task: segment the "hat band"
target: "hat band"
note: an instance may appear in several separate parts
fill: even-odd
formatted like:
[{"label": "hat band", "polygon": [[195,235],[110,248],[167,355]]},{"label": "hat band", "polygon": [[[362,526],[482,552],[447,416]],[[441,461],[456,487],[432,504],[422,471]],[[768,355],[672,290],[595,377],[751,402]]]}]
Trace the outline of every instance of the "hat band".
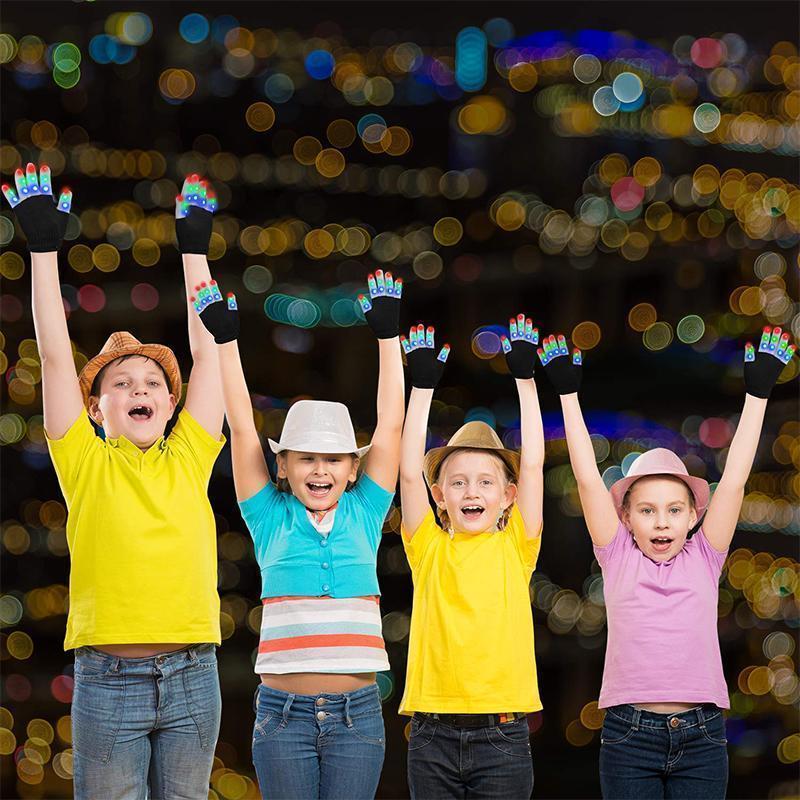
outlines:
[{"label": "hat band", "polygon": [[352,453],[359,449],[354,437],[340,434],[316,431],[311,431],[295,436],[282,437],[278,443],[281,448],[305,452]]}]

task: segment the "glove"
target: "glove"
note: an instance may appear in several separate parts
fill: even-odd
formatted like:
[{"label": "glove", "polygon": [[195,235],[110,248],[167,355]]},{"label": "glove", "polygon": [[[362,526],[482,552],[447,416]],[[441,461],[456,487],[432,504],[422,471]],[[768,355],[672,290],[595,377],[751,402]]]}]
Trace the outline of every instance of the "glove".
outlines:
[{"label": "glove", "polygon": [[224,303],[216,281],[212,280],[208,286],[204,282],[195,288],[196,296],[191,297],[191,301],[202,322],[206,328],[213,336],[216,343],[221,344],[236,340],[239,334],[240,327],[238,310],[235,295],[229,292]]},{"label": "glove", "polygon": [[16,192],[7,184],[2,184],[2,192],[15,212],[20,225],[26,237],[29,251],[40,253],[58,251],[66,231],[72,199],[72,192],[66,188],[61,191],[57,204],[53,198],[50,170],[45,164],[41,166],[38,179],[35,165],[28,162],[25,174],[20,168],[15,171]]},{"label": "glove", "polygon": [[449,344],[444,344],[437,355],[434,344],[435,329],[431,325],[426,330],[424,325],[421,323],[410,328],[408,340],[404,335],[400,337],[401,345],[406,356],[413,387],[434,389],[438,383],[443,373],[445,364],[449,355],[450,349]]},{"label": "glove", "polygon": [[399,301],[402,295],[403,283],[401,277],[394,281],[390,272],[385,273],[381,270],[377,270],[368,276],[369,298],[362,294],[358,295],[358,301],[368,324],[378,339],[389,339],[399,336],[399,321],[400,305]]},{"label": "glove", "polygon": [[531,379],[534,375],[535,358],[536,352],[535,347],[539,342],[539,333],[538,328],[534,328],[531,318],[526,318],[524,314],[520,314],[515,318],[510,318],[509,323],[510,336],[501,335],[501,343],[508,367],[513,377],[517,379]]},{"label": "glove", "polygon": [[751,343],[747,342],[745,346],[744,365],[744,377],[747,394],[764,399],[768,398],[783,369],[791,360],[796,350],[796,345],[789,345],[790,339],[788,332],[782,334],[781,327],[771,328],[767,325],[763,330],[757,353]]},{"label": "glove", "polygon": [[580,389],[582,373],[582,355],[580,349],[574,348],[570,359],[565,337],[560,334],[556,337],[552,336],[546,337],[543,342],[543,348],[538,348],[537,353],[548,378],[558,394],[563,395],[575,393]]},{"label": "glove", "polygon": [[201,179],[196,173],[185,179],[181,193],[176,199],[176,234],[179,252],[183,254],[198,254],[207,255],[212,231],[212,217],[217,208],[217,200],[213,192],[208,187],[207,181]]}]

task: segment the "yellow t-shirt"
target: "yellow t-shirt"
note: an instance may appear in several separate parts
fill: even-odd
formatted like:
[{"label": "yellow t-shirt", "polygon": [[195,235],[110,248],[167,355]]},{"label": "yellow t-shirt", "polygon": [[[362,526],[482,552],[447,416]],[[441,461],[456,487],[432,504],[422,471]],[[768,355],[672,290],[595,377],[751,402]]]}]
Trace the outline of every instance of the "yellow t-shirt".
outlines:
[{"label": "yellow t-shirt", "polygon": [[529,712],[542,709],[538,690],[529,584],[540,551],[541,537],[527,538],[521,515],[515,504],[505,530],[492,533],[472,534],[456,533],[453,538],[439,526],[430,510],[411,540],[405,527],[401,532],[414,583],[414,592],[405,690],[399,713],[484,713]]},{"label": "yellow t-shirt", "polygon": [[104,440],[97,436],[87,415],[82,413],[62,438],[47,442],[69,513],[66,531],[71,558],[70,600],[65,649],[89,645],[136,643],[221,643],[217,583],[216,525],[206,491],[212,467],[226,439],[215,440],[183,409],[169,437],[159,439],[145,453],[124,437]]}]

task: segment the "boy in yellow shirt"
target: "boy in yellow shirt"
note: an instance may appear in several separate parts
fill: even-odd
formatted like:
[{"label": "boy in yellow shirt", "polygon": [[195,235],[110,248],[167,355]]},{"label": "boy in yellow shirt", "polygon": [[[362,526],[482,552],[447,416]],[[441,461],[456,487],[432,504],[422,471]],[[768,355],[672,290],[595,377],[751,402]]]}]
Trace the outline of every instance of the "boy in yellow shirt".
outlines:
[{"label": "boy in yellow shirt", "polygon": [[[433,330],[419,331],[404,345],[413,384],[402,440],[400,476],[403,542],[412,571],[414,590],[406,684],[399,712],[413,715],[408,756],[408,778],[411,798],[479,797],[486,798],[528,798],[533,788],[533,773],[526,713],[542,709],[537,684],[529,583],[540,549],[542,523],[544,436],[533,373],[539,332],[522,315],[511,321],[510,337],[503,337],[503,349],[520,398],[522,447],[520,453],[505,448],[495,432],[483,422],[468,422],[442,447],[424,453],[431,399],[443,370],[446,350],[436,356]],[[427,500],[426,480],[436,504],[441,524],[437,522]]]},{"label": "boy in yellow shirt", "polygon": [[[51,455],[68,508],[67,537],[71,557],[70,602],[65,649],[75,649],[75,684],[72,708],[75,798],[112,799],[150,797],[206,798],[221,711],[215,647],[220,642],[215,523],[206,492],[211,470],[225,440],[221,436],[223,410],[216,345],[193,312],[188,317],[193,366],[185,404],[171,433],[164,433],[181,395],[181,375],[173,351],[160,344],[143,344],[126,332],[115,333],[77,376],[59,284],[57,256],[69,217],[72,194],[65,190],[54,203],[49,169],[28,164],[26,172],[17,171],[14,188],[2,187],[15,212],[31,252],[33,317],[41,362],[44,423]],[[214,202],[195,175],[177,204],[176,230],[187,289],[211,278],[206,260]],[[91,420],[104,432],[96,436]]]}]

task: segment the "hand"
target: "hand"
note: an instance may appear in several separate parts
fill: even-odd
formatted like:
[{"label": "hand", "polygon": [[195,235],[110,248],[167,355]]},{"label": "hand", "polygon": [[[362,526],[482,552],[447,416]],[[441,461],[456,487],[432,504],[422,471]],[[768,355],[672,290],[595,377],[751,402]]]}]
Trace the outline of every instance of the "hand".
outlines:
[{"label": "hand", "polygon": [[560,334],[556,337],[552,336],[546,337],[543,342],[543,347],[537,350],[538,356],[551,383],[559,395],[565,395],[575,393],[579,390],[582,376],[582,355],[580,349],[574,348],[570,359],[565,337]]},{"label": "hand", "polygon": [[783,369],[791,360],[796,350],[796,346],[790,343],[789,333],[783,333],[780,327],[773,328],[766,326],[763,330],[757,353],[751,343],[747,342],[745,346],[744,365],[744,377],[747,394],[764,399],[768,398]]},{"label": "hand", "polygon": [[539,333],[538,328],[534,328],[531,318],[526,318],[524,314],[518,314],[518,317],[509,319],[509,326],[510,336],[501,335],[501,341],[502,347],[510,372],[515,379],[533,379],[534,373],[536,350],[535,346],[539,344]]},{"label": "hand", "polygon": [[406,356],[413,387],[434,389],[438,383],[443,373],[445,364],[449,355],[450,349],[449,344],[444,344],[437,355],[434,343],[435,330],[433,326],[429,326],[426,331],[424,324],[421,323],[410,328],[408,340],[404,335],[400,337],[401,344]]},{"label": "hand", "polygon": [[394,281],[391,272],[384,273],[381,269],[368,276],[369,298],[362,294],[358,295],[358,300],[367,322],[378,339],[390,339],[399,336],[399,325],[400,299],[402,295],[403,283],[401,277]]},{"label": "hand", "polygon": [[34,163],[28,163],[24,174],[20,168],[15,171],[16,192],[7,184],[2,184],[2,191],[15,213],[26,237],[29,251],[40,253],[57,251],[62,243],[66,230],[72,199],[72,193],[66,186],[62,191],[56,204],[53,196],[50,171],[48,166],[42,164],[38,178]]},{"label": "hand", "polygon": [[232,292],[227,295],[225,303],[216,282],[212,280],[209,285],[204,282],[195,288],[196,296],[190,298],[195,310],[206,328],[213,336],[216,344],[223,344],[237,339],[240,328],[238,310],[235,296]]},{"label": "hand", "polygon": [[176,235],[180,254],[196,254],[207,255],[212,231],[212,215],[217,209],[217,201],[213,191],[209,189],[207,181],[201,179],[196,173],[185,179],[181,193],[176,199]]}]

